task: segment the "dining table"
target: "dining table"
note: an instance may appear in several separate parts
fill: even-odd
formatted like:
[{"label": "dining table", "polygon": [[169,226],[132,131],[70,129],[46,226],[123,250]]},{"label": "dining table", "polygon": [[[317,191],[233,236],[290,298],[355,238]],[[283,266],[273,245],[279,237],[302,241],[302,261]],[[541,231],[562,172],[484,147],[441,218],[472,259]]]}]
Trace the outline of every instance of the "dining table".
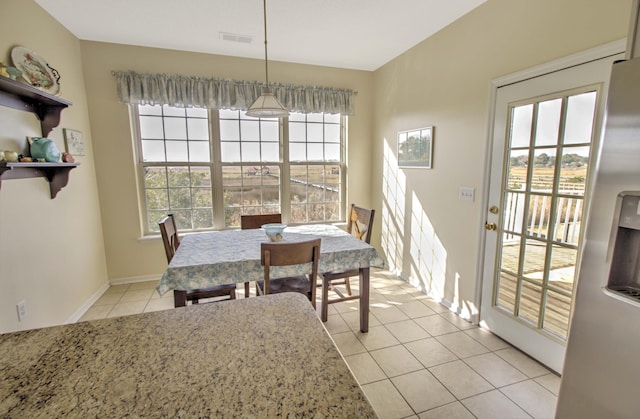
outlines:
[{"label": "dining table", "polygon": [[[226,230],[187,234],[182,237],[180,245],[160,280],[157,290],[160,296],[171,290],[185,290],[205,288],[212,286],[263,280],[264,268],[261,263],[260,244],[269,241],[263,229],[247,229],[245,230]],[[386,264],[379,252],[371,245],[353,236],[337,226],[329,224],[308,224],[285,227],[282,241],[291,243],[321,238],[321,245],[318,272],[326,272],[359,269],[359,299],[360,330],[364,333],[368,332],[369,319],[370,267],[384,268]],[[301,275],[309,272],[309,267],[305,265],[271,267],[271,277],[277,277]]]}]

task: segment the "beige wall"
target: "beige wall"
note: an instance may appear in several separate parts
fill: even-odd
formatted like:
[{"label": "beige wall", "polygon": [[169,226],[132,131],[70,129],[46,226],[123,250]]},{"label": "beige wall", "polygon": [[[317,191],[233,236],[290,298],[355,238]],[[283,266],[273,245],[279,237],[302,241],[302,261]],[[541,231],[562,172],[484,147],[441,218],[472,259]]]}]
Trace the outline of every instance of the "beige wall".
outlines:
[{"label": "beige wall", "polygon": [[[546,0],[534,1],[490,0],[469,14],[375,72],[374,123],[375,152],[374,165],[374,185],[382,184],[383,188],[374,188],[374,205],[382,209],[382,244],[393,266],[464,315],[469,316],[477,313],[477,270],[483,211],[482,205],[489,106],[490,80],[624,37],[627,33],[631,1],[583,0]],[[431,125],[435,127],[433,170],[398,169],[394,161],[397,155],[396,132]],[[461,186],[475,187],[475,202],[458,201],[458,191]]]},{"label": "beige wall", "polygon": [[[74,104],[62,112],[61,124],[49,134],[60,150],[64,150],[62,128],[71,128],[81,131],[84,135],[86,155],[76,157],[81,166],[71,171],[68,185],[60,191],[55,199],[50,199],[49,185],[44,178],[9,180],[2,181],[0,193],[0,333],[64,323],[82,314],[86,304],[92,302],[107,285],[107,274],[91,138],[79,41],[31,0],[3,0],[0,16],[0,61],[11,64],[10,51],[16,45],[28,47],[46,59],[61,75],[61,96]],[[0,150],[25,151],[26,136],[41,136],[40,125],[33,114],[0,106]],[[27,316],[21,323],[17,318],[16,305],[21,300],[26,300]]]},{"label": "beige wall", "polygon": [[[141,235],[128,108],[117,101],[115,79],[110,72],[117,70],[133,70],[139,72],[179,74],[206,77],[219,77],[240,80],[264,80],[264,61],[257,60],[93,42],[81,42],[82,58],[84,64],[95,160],[100,196],[109,276],[112,281],[128,281],[146,278],[158,278],[166,268],[166,261],[160,239],[140,240]],[[281,63],[269,61],[270,81],[311,85],[320,85],[353,89],[359,92],[355,102],[356,115],[349,119],[348,202],[358,202],[367,205],[371,205],[371,151],[372,73],[367,72]]]}]

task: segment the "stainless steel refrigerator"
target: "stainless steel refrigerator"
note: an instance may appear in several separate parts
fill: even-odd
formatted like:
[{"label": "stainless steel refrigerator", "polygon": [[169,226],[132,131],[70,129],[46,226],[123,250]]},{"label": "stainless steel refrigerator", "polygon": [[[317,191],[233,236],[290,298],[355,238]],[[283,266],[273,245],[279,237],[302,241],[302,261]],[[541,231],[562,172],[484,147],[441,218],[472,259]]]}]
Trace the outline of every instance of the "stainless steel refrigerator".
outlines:
[{"label": "stainless steel refrigerator", "polygon": [[569,335],[556,414],[556,418],[640,418],[640,58],[614,63],[609,90],[604,135],[600,148],[585,235],[584,249],[578,279],[573,318]]}]

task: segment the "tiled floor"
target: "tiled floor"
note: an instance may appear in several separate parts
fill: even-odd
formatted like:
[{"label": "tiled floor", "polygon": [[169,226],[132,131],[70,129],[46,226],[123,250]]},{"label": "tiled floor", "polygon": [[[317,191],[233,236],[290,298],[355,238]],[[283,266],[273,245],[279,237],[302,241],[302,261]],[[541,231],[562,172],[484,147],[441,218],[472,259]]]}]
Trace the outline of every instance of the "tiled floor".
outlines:
[{"label": "tiled floor", "polygon": [[[356,300],[330,305],[329,320],[325,325],[380,418],[554,418],[560,378],[541,365],[491,334],[461,319],[410,285],[386,271],[372,269],[370,330],[367,334],[359,333],[359,317]],[[85,314],[81,320],[105,318],[173,308],[172,293],[160,297],[155,290],[155,281],[125,285],[112,286]],[[242,286],[238,286],[238,298],[243,296]],[[358,280],[351,280],[355,289]]]}]

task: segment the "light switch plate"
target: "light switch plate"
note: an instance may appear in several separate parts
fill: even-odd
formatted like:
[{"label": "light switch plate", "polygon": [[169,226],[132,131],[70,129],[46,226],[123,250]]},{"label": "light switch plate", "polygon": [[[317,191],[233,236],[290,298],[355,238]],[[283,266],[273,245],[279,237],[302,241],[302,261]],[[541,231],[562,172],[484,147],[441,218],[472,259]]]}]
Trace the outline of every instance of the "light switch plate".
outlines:
[{"label": "light switch plate", "polygon": [[474,201],[475,193],[475,188],[471,187],[460,187],[459,190],[459,200],[464,201],[469,201],[473,202]]}]

